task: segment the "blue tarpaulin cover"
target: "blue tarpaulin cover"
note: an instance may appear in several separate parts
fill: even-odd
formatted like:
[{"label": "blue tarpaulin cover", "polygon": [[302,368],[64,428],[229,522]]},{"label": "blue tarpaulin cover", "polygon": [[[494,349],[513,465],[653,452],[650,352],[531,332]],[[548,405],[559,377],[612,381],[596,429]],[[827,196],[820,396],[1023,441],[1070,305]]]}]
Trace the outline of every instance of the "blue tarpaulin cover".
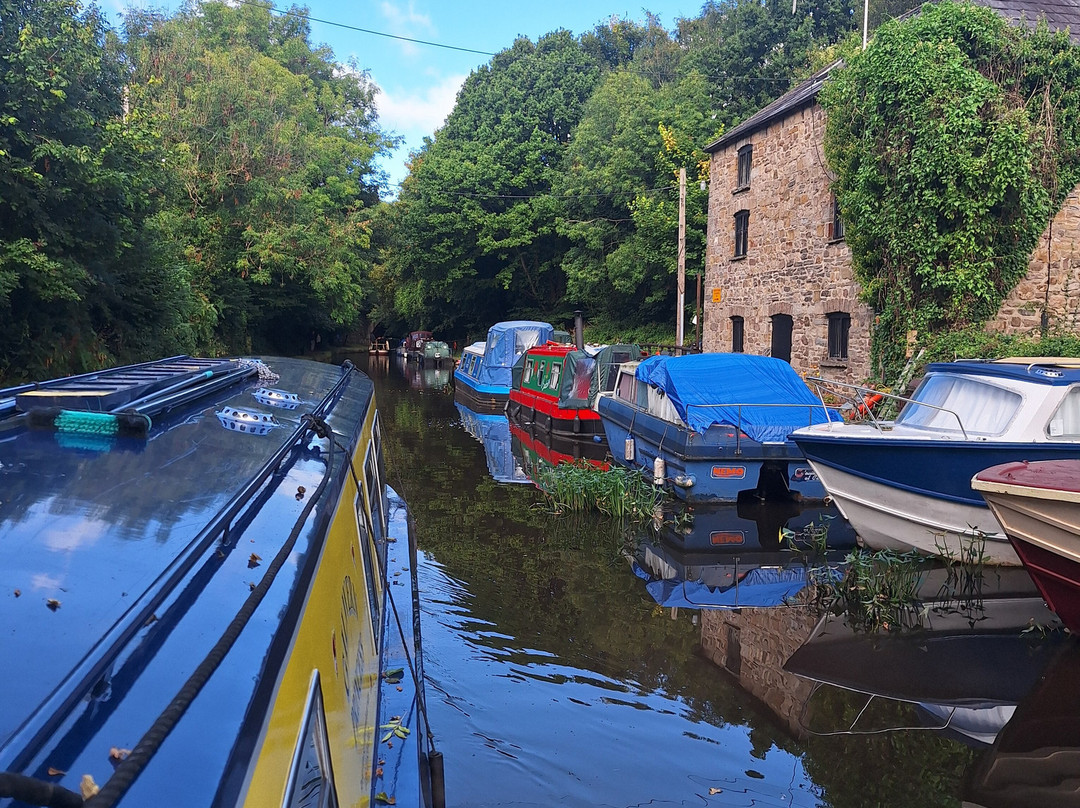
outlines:
[{"label": "blue tarpaulin cover", "polygon": [[709,608],[734,608],[779,606],[800,592],[808,583],[806,568],[800,567],[781,569],[752,569],[740,582],[724,588],[712,588],[699,581],[686,581],[678,579],[655,579],[635,562],[633,566],[634,573],[647,582],[646,589],[657,604],[666,607],[676,607],[692,609]]},{"label": "blue tarpaulin cover", "polygon": [[[669,400],[685,423],[693,430],[703,434],[713,424],[737,425],[752,439],[758,441],[783,441],[795,429],[830,420],[821,402],[789,364],[777,358],[747,354],[725,353],[706,353],[680,356],[654,356],[641,361],[636,370],[636,379],[657,386]],[[755,404],[796,406],[733,406]],[[841,420],[839,414],[833,413],[831,420]]]},{"label": "blue tarpaulin cover", "polygon": [[485,347],[483,368],[477,379],[480,384],[510,387],[512,380],[512,368],[517,358],[529,348],[549,341],[554,333],[553,326],[545,322],[531,321],[509,321],[496,324],[489,329]]}]

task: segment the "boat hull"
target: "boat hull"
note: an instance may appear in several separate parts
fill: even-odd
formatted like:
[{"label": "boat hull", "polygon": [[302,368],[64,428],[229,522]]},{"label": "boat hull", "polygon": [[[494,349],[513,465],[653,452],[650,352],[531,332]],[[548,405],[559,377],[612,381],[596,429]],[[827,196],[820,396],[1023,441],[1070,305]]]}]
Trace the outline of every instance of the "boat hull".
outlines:
[{"label": "boat hull", "polygon": [[455,399],[475,412],[486,414],[503,413],[509,397],[509,386],[482,384],[465,374],[456,368],[453,375]]},{"label": "boat hull", "polygon": [[1014,463],[993,467],[976,476],[972,485],[979,489],[1031,577],[1050,607],[1073,633],[1080,633],[1080,493],[1076,490],[1080,481],[1080,461],[1060,461],[1048,463]]},{"label": "boat hull", "polygon": [[849,437],[817,427],[800,430],[792,435],[837,504],[865,543],[872,548],[914,549],[936,556],[942,541],[954,557],[971,546],[971,540],[981,535],[986,538],[984,562],[1016,566],[1022,561],[1010,545],[1001,525],[971,486],[971,478],[984,468],[1019,459],[1041,460],[1076,456],[1075,445],[908,439],[904,437]]},{"label": "boat hull", "polygon": [[603,396],[598,401],[598,410],[612,456],[619,463],[653,477],[658,457],[663,460],[665,483],[677,497],[691,504],[712,504],[736,502],[749,493],[768,498],[790,497],[807,501],[822,501],[826,495],[825,488],[793,442],[759,443],[737,433],[733,427],[713,425],[704,435],[647,413],[611,396]]},{"label": "boat hull", "polygon": [[510,390],[506,410],[508,417],[523,428],[532,430],[566,439],[579,439],[590,442],[604,437],[604,428],[596,411],[586,408],[560,408],[556,400],[542,398],[524,391]]}]

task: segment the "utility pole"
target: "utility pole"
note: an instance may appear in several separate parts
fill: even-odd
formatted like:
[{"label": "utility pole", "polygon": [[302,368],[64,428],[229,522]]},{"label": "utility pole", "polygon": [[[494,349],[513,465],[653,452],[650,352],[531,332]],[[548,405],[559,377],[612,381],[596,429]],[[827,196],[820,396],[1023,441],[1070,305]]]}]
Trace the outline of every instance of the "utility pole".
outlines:
[{"label": "utility pole", "polygon": [[680,168],[679,175],[679,211],[678,234],[678,260],[676,330],[676,347],[682,349],[684,340],[684,308],[685,286],[685,218],[686,190],[686,168]]}]

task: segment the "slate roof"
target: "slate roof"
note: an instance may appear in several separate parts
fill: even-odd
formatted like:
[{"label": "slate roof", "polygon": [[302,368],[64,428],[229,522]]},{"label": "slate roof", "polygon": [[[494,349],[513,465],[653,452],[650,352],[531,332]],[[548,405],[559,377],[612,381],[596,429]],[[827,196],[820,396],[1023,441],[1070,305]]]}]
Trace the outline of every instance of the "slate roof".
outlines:
[{"label": "slate roof", "polygon": [[[815,103],[817,94],[832,70],[843,64],[841,59],[820,70],[804,82],[760,110],[704,148],[706,152],[713,153],[751,133],[765,127],[775,120],[783,118],[800,109]],[[1039,19],[1045,19],[1051,31],[1068,30],[1070,38],[1074,45],[1080,46],[1080,0],[972,0],[977,4],[993,10],[1015,24],[1019,24],[1023,20],[1026,24],[1034,26]],[[916,7],[901,17],[917,14],[920,7]]]}]

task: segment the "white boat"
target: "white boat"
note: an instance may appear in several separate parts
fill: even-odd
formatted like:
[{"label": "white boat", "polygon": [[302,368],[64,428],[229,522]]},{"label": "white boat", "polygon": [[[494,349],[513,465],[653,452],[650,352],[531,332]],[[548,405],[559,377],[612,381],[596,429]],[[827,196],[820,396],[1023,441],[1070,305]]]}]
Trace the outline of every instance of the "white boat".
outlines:
[{"label": "white boat", "polygon": [[[872,419],[859,423],[826,423],[799,429],[790,436],[804,453],[829,494],[867,546],[911,550],[955,559],[981,553],[984,564],[1018,565],[1021,561],[980,495],[971,488],[971,478],[981,470],[1008,461],[1071,458],[1080,453],[1080,360],[1064,358],[1016,358],[991,361],[975,360],[931,364],[912,397],[884,396],[902,407],[895,420]],[[850,396],[858,403],[877,391],[811,378],[821,395]]]}]

